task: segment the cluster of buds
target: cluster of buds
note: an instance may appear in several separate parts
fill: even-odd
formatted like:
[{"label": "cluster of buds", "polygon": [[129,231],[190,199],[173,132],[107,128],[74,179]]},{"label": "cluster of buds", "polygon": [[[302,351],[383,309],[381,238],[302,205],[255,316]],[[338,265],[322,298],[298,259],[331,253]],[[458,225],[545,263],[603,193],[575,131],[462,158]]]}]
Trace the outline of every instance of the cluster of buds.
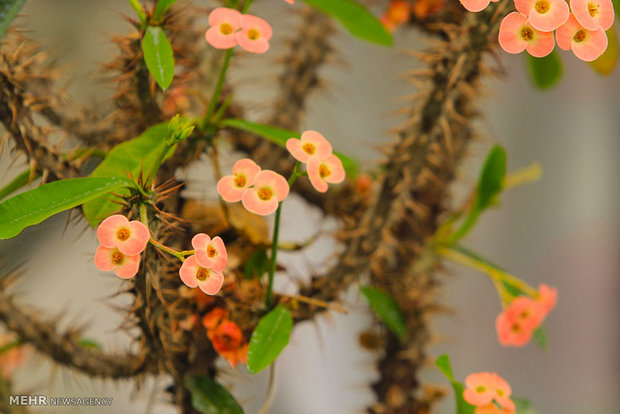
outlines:
[{"label": "cluster of buds", "polygon": [[535,299],[525,296],[520,296],[514,299],[510,304],[496,319],[496,328],[499,341],[502,345],[520,347],[528,343],[532,336],[534,331],[538,329],[548,314],[555,306],[557,302],[557,290],[542,283],[539,288],[539,298]]},{"label": "cluster of buds", "polygon": [[[518,54],[525,50],[534,57],[544,57],[551,53],[554,48],[556,39],[559,47],[564,50],[571,50],[580,59],[586,61],[592,61],[596,59],[607,49],[608,41],[605,31],[612,26],[614,19],[614,12],[611,0],[571,0],[570,5],[564,0],[513,0],[517,11],[507,15],[501,23],[499,33],[499,44],[507,53]],[[477,12],[486,8],[490,2],[499,0],[460,0],[467,10]]]},{"label": "cluster of buds", "polygon": [[234,368],[239,362],[246,363],[248,348],[248,344],[245,340],[240,329],[235,322],[229,319],[226,310],[219,308],[215,308],[204,316],[202,322],[207,331],[207,335],[212,344],[215,351],[221,356],[228,361],[230,365]]}]

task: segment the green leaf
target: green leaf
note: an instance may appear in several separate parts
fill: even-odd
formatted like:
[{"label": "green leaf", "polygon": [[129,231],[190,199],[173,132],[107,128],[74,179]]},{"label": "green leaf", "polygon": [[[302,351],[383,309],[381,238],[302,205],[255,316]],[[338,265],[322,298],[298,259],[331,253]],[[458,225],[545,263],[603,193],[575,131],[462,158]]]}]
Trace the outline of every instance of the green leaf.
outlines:
[{"label": "green leaf", "polygon": [[548,348],[548,339],[547,334],[545,328],[541,325],[534,331],[533,336],[533,337],[535,341],[542,350],[547,350]]},{"label": "green leaf", "polygon": [[511,397],[511,398],[515,404],[515,410],[516,414],[538,414],[538,413],[533,407],[530,401],[526,399],[515,397]]},{"label": "green leaf", "polygon": [[435,364],[451,383],[455,393],[456,407],[456,414],[474,414],[475,410],[475,407],[466,402],[463,397],[463,392],[465,388],[462,383],[459,382],[454,379],[452,370],[450,360],[447,354],[443,354],[436,359]]},{"label": "green leaf", "polygon": [[184,385],[190,391],[192,404],[193,408],[199,412],[205,414],[243,414],[243,410],[227,389],[217,382],[203,375],[195,375],[187,374],[184,379]]},{"label": "green leaf", "polygon": [[158,20],[165,15],[165,14],[168,10],[177,0],[157,0],[156,9],[155,7],[154,16],[154,20]]},{"label": "green leaf", "polygon": [[0,39],[2,38],[10,25],[23,6],[27,0],[0,0]]},{"label": "green leaf", "polygon": [[142,43],[142,48],[146,65],[149,71],[152,75],[161,89],[165,91],[172,82],[174,75],[174,65],[175,65],[172,48],[162,28],[158,26],[147,26],[145,34]]},{"label": "green leaf", "polygon": [[[600,57],[589,63],[594,70],[600,74],[605,75],[611,74],[617,65],[618,60],[619,48],[617,34],[615,26],[613,24],[606,32],[608,40],[608,44],[607,48]],[[620,4],[618,4],[619,8]]]},{"label": "green leaf", "polygon": [[407,334],[407,330],[405,318],[397,302],[388,294],[378,289],[369,286],[365,286],[360,289],[369,304],[371,308],[378,317],[387,327],[391,331],[402,341],[406,339]]},{"label": "green leaf", "polygon": [[144,23],[146,22],[146,15],[143,7],[139,0],[127,0],[130,5],[136,12],[141,22]]},{"label": "green leaf", "polygon": [[[25,186],[31,182],[31,170],[27,169],[21,173],[16,177],[9,183],[7,185],[0,189],[0,200],[11,194],[21,188]],[[35,179],[39,177],[39,173],[35,173],[32,179]]]},{"label": "green leaf", "polygon": [[246,279],[259,278],[263,276],[267,268],[269,261],[267,254],[265,249],[260,249],[253,253],[248,260],[244,268],[244,276]]},{"label": "green leaf", "polygon": [[362,5],[354,0],[303,0],[308,4],[327,14],[335,18],[353,35],[364,40],[387,46],[391,46],[394,42],[392,36],[375,16],[371,13]]},{"label": "green leaf", "polygon": [[447,244],[454,244],[468,233],[476,223],[481,213],[492,204],[496,197],[502,191],[506,170],[506,154],[504,149],[500,146],[495,145],[490,151],[485,161],[479,178],[476,198],[468,215],[460,228],[451,235]]},{"label": "green leaf", "polygon": [[[127,177],[129,173],[134,177],[138,177],[141,171],[146,175],[150,174],[161,153],[167,146],[166,137],[168,128],[167,123],[160,123],[150,128],[138,137],[122,143],[113,148],[95,170],[91,173],[91,177]],[[102,197],[84,204],[83,209],[84,215],[91,226],[95,226],[119,209],[118,204],[106,197]],[[117,192],[121,195],[129,195],[129,190]],[[172,154],[171,150],[168,156]]]},{"label": "green leaf", "polygon": [[293,320],[289,311],[280,304],[276,308],[261,318],[251,337],[247,357],[247,363],[249,374],[255,374],[261,371],[272,363],[286,346],[289,342],[293,324]]},{"label": "green leaf", "polygon": [[17,236],[24,228],[41,222],[53,215],[77,206],[111,191],[115,191],[125,187],[133,185],[130,180],[122,178],[76,178],[52,182],[20,194],[0,203],[0,239],[5,239]]},{"label": "green leaf", "polygon": [[[229,127],[245,131],[255,135],[260,136],[276,144],[286,148],[286,141],[290,138],[300,138],[301,134],[297,132],[284,129],[277,127],[255,123],[239,119],[230,118],[221,121],[220,125],[224,127]],[[334,151],[334,153],[341,161],[346,173],[349,178],[357,176],[358,166],[357,162],[341,153]]]},{"label": "green leaf", "polygon": [[527,64],[531,79],[535,86],[541,89],[547,89],[553,87],[561,78],[563,71],[562,62],[560,56],[556,51],[552,51],[549,55],[539,58],[534,57],[527,53],[526,52]]},{"label": "green leaf", "polygon": [[78,341],[78,345],[79,345],[84,348],[91,349],[102,350],[102,348],[100,344],[96,341],[91,339],[85,338],[80,338]]}]

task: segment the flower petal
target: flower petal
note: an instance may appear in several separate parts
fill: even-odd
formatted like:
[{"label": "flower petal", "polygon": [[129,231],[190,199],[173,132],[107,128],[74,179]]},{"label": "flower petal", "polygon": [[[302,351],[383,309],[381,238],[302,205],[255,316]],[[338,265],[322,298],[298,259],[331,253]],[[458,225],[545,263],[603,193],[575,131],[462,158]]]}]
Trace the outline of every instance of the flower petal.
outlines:
[{"label": "flower petal", "polygon": [[134,277],[137,273],[139,269],[140,261],[140,255],[138,254],[136,255],[125,255],[124,259],[121,265],[115,267],[115,272],[120,278],[127,279]]},{"label": "flower petal", "polygon": [[99,241],[102,245],[106,247],[111,248],[117,247],[118,240],[117,235],[118,230],[124,226],[128,227],[129,220],[125,216],[121,215],[112,215],[101,222],[97,230],[97,237]]},{"label": "flower petal", "polygon": [[223,285],[224,277],[222,273],[216,272],[213,270],[209,270],[209,276],[203,281],[197,280],[198,286],[204,293],[209,295],[213,295],[217,294]]},{"label": "flower petal", "polygon": [[198,264],[194,255],[191,255],[184,261],[179,271],[180,277],[184,284],[191,288],[194,288],[198,286],[198,282],[196,276],[198,269]]}]

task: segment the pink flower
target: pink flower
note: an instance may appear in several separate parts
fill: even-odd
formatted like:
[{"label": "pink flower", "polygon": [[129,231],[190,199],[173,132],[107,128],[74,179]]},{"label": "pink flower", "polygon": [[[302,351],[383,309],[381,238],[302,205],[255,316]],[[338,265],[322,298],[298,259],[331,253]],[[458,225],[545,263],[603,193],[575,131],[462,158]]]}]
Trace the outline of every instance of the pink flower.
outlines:
[{"label": "pink flower", "polygon": [[235,163],[232,170],[233,175],[222,177],[217,184],[217,190],[224,200],[228,202],[237,202],[241,200],[244,193],[253,183],[254,178],[261,169],[254,161],[246,158],[240,160]]},{"label": "pink flower", "polygon": [[613,23],[614,19],[614,10],[611,0],[571,0],[571,10],[577,21],[587,30],[594,31],[601,29],[605,31],[609,29]]},{"label": "pink flower", "polygon": [[495,378],[492,373],[485,372],[481,372],[468,375],[465,381],[466,388],[463,393],[463,398],[470,404],[476,406],[481,406],[489,404],[492,402],[495,394]]},{"label": "pink flower", "polygon": [[500,46],[507,52],[513,54],[517,54],[525,50],[531,55],[535,57],[543,57],[552,52],[555,43],[552,32],[543,32],[536,29],[532,26],[525,15],[517,12],[512,12],[505,17],[500,24],[499,37]]},{"label": "pink flower", "polygon": [[316,158],[312,158],[308,161],[307,168],[308,176],[315,189],[320,192],[326,192],[328,188],[328,183],[336,184],[342,182],[345,177],[345,172],[341,162],[337,156],[333,154],[322,160]]},{"label": "pink flower", "polygon": [[461,3],[468,11],[473,12],[478,12],[483,10],[489,5],[491,1],[496,2],[500,0],[460,0]]},{"label": "pink flower", "polygon": [[294,4],[294,0],[285,0],[286,2],[290,4]]},{"label": "pink flower", "polygon": [[243,195],[242,202],[245,208],[249,211],[259,215],[268,215],[274,212],[278,207],[279,202],[283,201],[288,196],[289,190],[289,185],[285,178],[278,174],[270,170],[263,170],[254,176],[254,183],[253,188],[248,189]]},{"label": "pink flower", "polygon": [[515,6],[518,11],[528,17],[529,22],[533,28],[543,32],[550,32],[556,29],[567,21],[570,11],[569,7],[565,0],[515,0]]},{"label": "pink flower", "polygon": [[190,255],[183,263],[179,271],[180,277],[184,284],[191,288],[199,287],[203,292],[209,295],[213,295],[217,294],[223,285],[224,277],[222,273],[200,266],[197,261],[195,255]]},{"label": "pink flower", "polygon": [[545,284],[540,284],[539,287],[540,298],[539,301],[543,307],[546,314],[550,312],[556,305],[558,296],[557,288],[552,288]]},{"label": "pink flower", "polygon": [[130,256],[138,255],[145,249],[150,237],[149,231],[145,225],[139,221],[129,221],[124,215],[114,215],[105,219],[99,226],[97,230],[97,237],[102,246],[109,248],[117,248],[124,254]]},{"label": "pink flower", "polygon": [[[27,355],[27,348],[23,345],[19,345],[19,344],[4,350],[0,355],[0,380],[5,379],[10,379],[10,377],[16,368],[23,364]],[[14,342],[17,337],[12,334],[5,334],[0,337],[0,348],[7,347],[10,343]]]},{"label": "pink flower", "polygon": [[311,159],[314,158],[321,160],[329,156],[332,152],[332,145],[325,139],[323,135],[315,131],[306,131],[302,134],[300,139],[292,138],[288,139],[286,143],[287,148],[294,158],[301,162],[306,163]]},{"label": "pink flower", "polygon": [[199,233],[194,236],[192,240],[192,245],[195,251],[196,260],[200,266],[220,273],[225,269],[227,262],[227,253],[225,245],[221,238],[217,236],[212,239],[207,235],[203,233]]},{"label": "pink flower", "polygon": [[597,59],[606,49],[608,44],[608,40],[605,32],[601,29],[591,31],[581,26],[572,13],[566,23],[558,28],[556,32],[557,43],[560,48],[564,50],[572,50],[575,55],[580,59],[588,62]]},{"label": "pink flower", "polygon": [[210,45],[218,49],[229,49],[236,46],[238,42],[236,36],[237,31],[241,28],[241,13],[234,9],[221,7],[212,11],[209,16],[209,23],[212,27],[205,32],[205,38]]},{"label": "pink flower", "polygon": [[268,42],[272,35],[272,28],[264,19],[250,15],[241,15],[241,31],[235,34],[236,38],[239,45],[248,52],[257,53],[265,53],[269,48],[269,44]]},{"label": "pink flower", "polygon": [[139,270],[140,258],[140,254],[132,255],[126,255],[117,248],[110,248],[103,246],[99,246],[96,252],[94,261],[97,268],[103,271],[114,271],[116,275],[124,279],[128,279],[134,277]]},{"label": "pink flower", "polygon": [[521,347],[528,343],[532,336],[534,330],[539,327],[546,314],[543,306],[540,302],[524,296],[520,296],[513,301],[508,308],[503,311],[496,319],[496,327],[499,342],[504,346],[511,346]]},{"label": "pink flower", "polygon": [[513,412],[515,408],[514,402],[510,399],[511,391],[511,387],[505,380],[495,373],[483,372],[468,375],[465,381],[466,388],[463,393],[463,397],[468,403],[477,407],[475,413],[478,414],[500,413],[493,403],[493,399],[503,408],[502,413],[507,412]]}]

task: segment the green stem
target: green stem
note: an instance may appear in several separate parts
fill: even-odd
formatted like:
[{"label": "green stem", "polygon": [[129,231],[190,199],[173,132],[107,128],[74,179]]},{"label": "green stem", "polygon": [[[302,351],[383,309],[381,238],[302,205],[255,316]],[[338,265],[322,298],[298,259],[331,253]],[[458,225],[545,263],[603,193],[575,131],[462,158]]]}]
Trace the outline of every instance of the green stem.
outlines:
[{"label": "green stem", "polygon": [[206,113],[202,125],[202,129],[204,130],[210,122],[219,98],[226,76],[230,61],[233,54],[234,47],[227,50],[222,67],[220,71],[214,92],[211,99]]},{"label": "green stem", "polygon": [[246,1],[242,10],[241,9],[241,13],[246,13],[248,10],[253,0],[246,0]]},{"label": "green stem", "polygon": [[[274,231],[271,249],[271,260],[268,278],[268,282],[266,298],[266,305],[268,309],[272,306],[273,298],[273,285],[274,277],[277,261],[278,242],[280,225],[281,207],[283,202],[280,202],[276,211],[274,222]],[[299,171],[300,166],[300,162],[297,162],[288,181],[289,188],[301,174]]]},{"label": "green stem", "polygon": [[173,147],[167,144],[162,150],[157,161],[153,165],[153,167],[150,172],[146,179],[145,188],[148,189],[149,185],[153,182],[159,169],[163,163],[168,153]]}]

